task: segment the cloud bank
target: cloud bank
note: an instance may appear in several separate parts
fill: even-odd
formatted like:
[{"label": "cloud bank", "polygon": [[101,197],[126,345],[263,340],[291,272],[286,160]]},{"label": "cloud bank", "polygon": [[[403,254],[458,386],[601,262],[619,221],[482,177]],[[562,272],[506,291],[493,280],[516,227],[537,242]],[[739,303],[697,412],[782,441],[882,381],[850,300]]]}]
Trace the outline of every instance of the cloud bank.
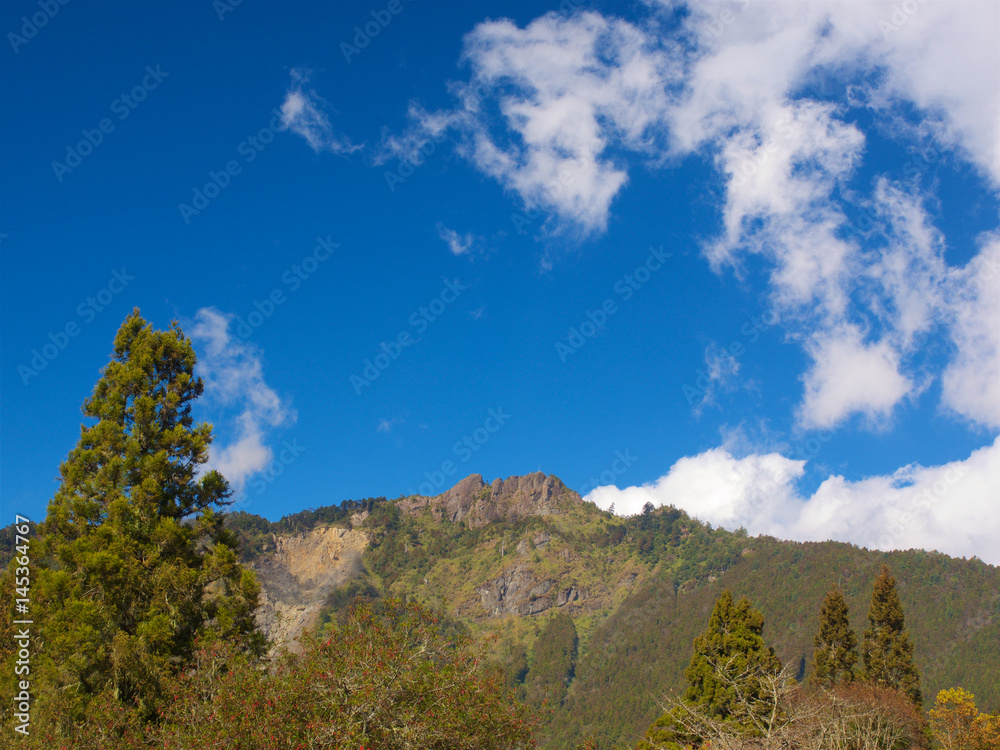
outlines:
[{"label": "cloud bank", "polygon": [[960,557],[976,556],[992,565],[1000,565],[1000,437],[991,444],[975,451],[966,459],[932,467],[908,465],[889,475],[850,481],[834,474],[825,480],[810,497],[804,497],[796,490],[796,481],[802,476],[805,462],[789,459],[777,453],[753,454],[738,459],[722,447],[678,460],[667,473],[652,483],[620,489],[613,486],[597,487],[584,498],[607,510],[613,503],[619,516],[639,513],[647,501],[655,506],[672,505],[703,521],[732,530],[743,527],[752,535],[763,534],[800,541],[840,541],[878,550],[922,548]]}]

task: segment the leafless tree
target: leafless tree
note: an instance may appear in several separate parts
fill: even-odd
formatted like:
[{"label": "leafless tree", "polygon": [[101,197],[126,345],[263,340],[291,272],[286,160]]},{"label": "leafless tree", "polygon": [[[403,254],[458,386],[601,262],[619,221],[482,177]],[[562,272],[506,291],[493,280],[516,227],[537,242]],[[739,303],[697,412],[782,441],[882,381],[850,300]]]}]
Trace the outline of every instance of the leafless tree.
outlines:
[{"label": "leafless tree", "polygon": [[[671,742],[681,746],[717,750],[905,750],[921,746],[922,717],[909,700],[897,691],[873,685],[854,683],[827,688],[804,686],[797,683],[786,669],[772,675],[758,668],[734,672],[731,661],[714,666],[718,678],[736,698],[732,712],[724,718],[713,716],[703,707],[677,696],[667,697],[662,704],[673,725]],[[645,746],[657,750],[668,750],[665,744],[652,737],[647,737]]]}]

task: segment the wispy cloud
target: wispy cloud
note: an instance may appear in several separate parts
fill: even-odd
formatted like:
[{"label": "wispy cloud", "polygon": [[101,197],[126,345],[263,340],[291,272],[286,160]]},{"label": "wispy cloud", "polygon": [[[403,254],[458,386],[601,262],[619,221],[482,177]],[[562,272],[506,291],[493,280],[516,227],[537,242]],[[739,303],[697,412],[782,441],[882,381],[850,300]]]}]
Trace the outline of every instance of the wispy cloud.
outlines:
[{"label": "wispy cloud", "polygon": [[716,395],[719,390],[726,392],[734,390],[737,385],[737,379],[740,369],[739,360],[728,351],[712,341],[705,349],[705,369],[699,381],[699,388],[702,392],[700,401],[694,405],[693,411],[696,416],[700,415],[706,407],[717,403]]},{"label": "wispy cloud", "polygon": [[[610,204],[628,180],[626,172],[609,151],[615,147],[645,154],[654,154],[668,102],[663,85],[679,68],[639,27],[589,11],[569,17],[551,12],[521,29],[508,20],[483,22],[466,36],[463,57],[472,70],[471,80],[451,86],[458,103],[455,108],[430,112],[415,104],[409,108],[410,128],[403,135],[385,139],[386,145],[401,151],[452,130],[459,153],[518,196],[527,207],[545,209],[558,220],[547,225],[552,232],[575,228],[587,233],[605,230]],[[493,118],[498,113],[509,133],[498,139]]]},{"label": "wispy cloud", "polygon": [[328,105],[314,90],[306,88],[310,71],[300,68],[296,68],[291,71],[291,83],[280,109],[283,128],[302,136],[315,152],[328,151],[339,154],[348,154],[360,149],[361,145],[352,144],[349,138],[342,134],[335,132],[324,110]]},{"label": "wispy cloud", "polygon": [[388,434],[398,425],[403,424],[405,420],[399,416],[388,419],[384,418],[380,420],[376,428],[377,432]]},{"label": "wispy cloud", "polygon": [[456,231],[448,228],[439,222],[436,226],[439,236],[448,246],[449,250],[453,255],[458,256],[468,253],[476,239],[472,233],[460,234]]},{"label": "wispy cloud", "polygon": [[237,496],[241,493],[248,479],[272,463],[273,452],[266,442],[270,429],[294,423],[296,412],[265,383],[260,353],[252,344],[230,335],[229,326],[232,317],[213,308],[202,308],[197,313],[191,335],[199,354],[196,373],[203,379],[208,404],[226,416],[225,430],[234,436],[225,444],[213,443],[208,468],[216,469],[229,481]]},{"label": "wispy cloud", "polygon": [[[905,401],[919,397],[935,379],[943,377],[942,405],[947,412],[985,427],[1000,427],[1000,330],[995,322],[995,281],[947,263],[948,239],[935,227],[926,210],[937,198],[907,175],[876,175],[868,190],[855,186],[873,130],[907,145],[919,143],[975,168],[990,191],[1000,190],[1000,59],[994,39],[1000,8],[996,3],[922,3],[893,21],[893,10],[879,3],[691,2],[650,2],[651,14],[635,24],[590,11],[568,16],[550,12],[521,28],[509,20],[482,22],[465,37],[462,58],[470,71],[467,80],[451,83],[454,106],[432,111],[411,102],[404,134],[383,137],[383,150],[403,152],[449,133],[458,153],[533,209],[544,211],[548,232],[600,233],[606,228],[612,205],[628,185],[629,169],[667,167],[693,155],[713,162],[721,182],[721,232],[704,242],[704,255],[716,272],[740,275],[763,259],[771,304],[788,336],[810,357],[797,414],[800,426],[837,425],[858,417],[870,428],[890,425]],[[930,364],[923,345],[934,334],[955,348],[949,365]],[[880,236],[857,232],[849,217],[863,203],[882,226]],[[455,252],[465,247],[462,236],[442,235]],[[829,84],[823,93],[811,89],[819,79]],[[851,109],[868,111],[866,118],[853,117]]]}]

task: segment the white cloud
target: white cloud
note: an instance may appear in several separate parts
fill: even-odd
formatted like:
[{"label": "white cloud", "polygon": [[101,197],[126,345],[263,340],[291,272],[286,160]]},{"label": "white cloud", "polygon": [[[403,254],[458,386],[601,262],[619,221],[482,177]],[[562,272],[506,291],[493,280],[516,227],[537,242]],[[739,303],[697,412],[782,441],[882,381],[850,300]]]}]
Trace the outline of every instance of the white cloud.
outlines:
[{"label": "white cloud", "polygon": [[446,227],[442,224],[438,222],[437,229],[439,236],[448,246],[451,253],[456,256],[465,254],[469,251],[476,239],[473,234],[469,233],[462,235],[455,231]]},{"label": "white cloud", "polygon": [[742,526],[752,535],[763,534],[800,541],[836,540],[880,550],[919,548],[938,551],[957,557],[977,556],[991,564],[1000,565],[1000,505],[996,494],[1000,483],[1000,436],[993,443],[972,452],[969,458],[934,467],[906,466],[889,475],[849,481],[840,476],[829,476],[810,497],[802,497],[794,486],[805,465],[776,453],[736,458],[722,447],[676,461],[667,474],[654,482],[638,487],[599,487],[583,498],[606,510],[614,502],[618,515],[638,514],[645,503],[673,505],[706,522],[734,530]]},{"label": "white cloud", "polygon": [[[459,105],[453,110],[430,112],[411,104],[409,133],[385,141],[399,156],[431,137],[439,139],[446,128],[458,131],[458,151],[485,173],[495,178],[503,187],[516,193],[528,208],[544,208],[564,223],[587,232],[604,230],[611,202],[628,180],[625,171],[609,151],[618,148],[653,156],[668,99],[662,83],[670,76],[671,60],[644,31],[626,22],[587,12],[568,16],[551,13],[533,21],[523,30],[508,20],[482,22],[466,36],[462,59],[472,70],[470,82],[452,86]],[[508,132],[498,133],[492,122],[498,117]]]},{"label": "white cloud", "polygon": [[[798,411],[802,426],[830,426],[858,413],[874,426],[887,423],[900,401],[924,390],[935,374],[919,370],[917,355],[930,332],[948,331],[960,350],[946,377],[943,405],[976,423],[996,426],[998,409],[991,384],[1000,377],[990,353],[996,338],[984,312],[985,298],[972,290],[947,295],[946,286],[964,284],[945,261],[946,240],[927,218],[924,197],[883,177],[877,180],[870,201],[885,229],[885,240],[852,233],[842,196],[865,156],[866,134],[844,117],[845,109],[810,91],[817,81],[847,86],[852,101],[868,106],[882,135],[936,145],[972,162],[995,188],[1000,182],[996,145],[1000,140],[1000,63],[993,33],[983,33],[982,26],[996,29],[997,7],[973,3],[914,3],[906,11],[876,3],[694,3],[684,24],[698,40],[682,92],[668,116],[672,150],[679,155],[701,150],[713,154],[726,183],[722,234],[705,249],[713,268],[741,270],[745,258],[756,253],[770,261],[771,300],[789,334],[813,358]],[[919,109],[919,126],[902,114],[909,107]],[[965,360],[985,366],[977,379]],[[977,77],[985,59],[994,61],[983,78]],[[954,299],[967,300],[961,312],[954,310]],[[960,79],[964,83],[951,89],[946,81]]]},{"label": "white cloud", "polygon": [[196,372],[203,379],[208,402],[226,413],[236,413],[230,429],[235,433],[234,439],[225,445],[213,443],[207,468],[218,470],[230,483],[236,495],[240,494],[249,478],[262,470],[272,461],[273,453],[266,443],[268,429],[295,422],[296,414],[265,382],[260,354],[252,345],[230,335],[229,324],[232,317],[212,308],[202,308],[197,312],[195,325],[191,330],[192,341],[202,344]]},{"label": "white cloud", "polygon": [[310,72],[298,68],[291,71],[292,81],[280,109],[283,128],[302,136],[314,151],[329,151],[340,154],[354,152],[362,147],[352,144],[346,136],[335,132],[323,108],[327,105],[322,98],[312,90],[305,88]]},{"label": "white cloud", "polygon": [[993,428],[1000,428],[1000,238],[994,235],[984,243],[978,255],[964,268],[953,271],[948,297],[951,316],[951,336],[957,351],[943,374],[943,402],[945,407],[968,419]]},{"label": "white cloud", "polygon": [[[1000,6],[987,2],[931,2],[916,0],[900,15],[901,4],[827,1],[799,2],[694,2],[686,5],[691,12],[683,24],[698,41],[683,103],[671,117],[672,135],[679,150],[688,151],[725,133],[734,124],[749,124],[819,73],[849,83],[883,118],[903,103],[911,103],[922,111],[923,129],[946,146],[955,145],[995,183],[1000,186],[1000,56],[996,43],[996,29],[1000,20]],[[719,23],[726,11],[732,21]],[[678,4],[664,3],[671,10]]]},{"label": "white cloud", "polygon": [[913,390],[913,384],[899,372],[898,354],[885,342],[864,343],[860,330],[853,326],[845,326],[811,343],[809,352],[815,363],[805,377],[805,394],[800,409],[800,422],[809,427],[833,427],[853,413],[861,413],[874,425],[887,418],[898,401]]},{"label": "white cloud", "polygon": [[773,519],[776,512],[785,506],[792,482],[802,475],[804,462],[788,459],[776,453],[750,456],[741,460],[734,459],[725,449],[715,448],[694,457],[684,457],[677,461],[667,474],[650,484],[619,489],[613,486],[598,487],[583,498],[606,509],[614,502],[617,515],[632,515],[640,512],[647,501],[656,506],[672,504],[707,522],[737,528],[753,521],[746,511],[751,506],[755,512]]},{"label": "white cloud", "polygon": [[[830,184],[854,166],[865,140],[853,125],[837,119],[838,107],[801,94],[818,75],[850,86],[852,100],[862,101],[896,130],[906,122],[897,115],[901,104],[921,109],[921,125],[908,127],[960,152],[1000,186],[1000,58],[994,36],[1000,14],[996,3],[917,3],[910,12],[894,19],[895,6],[854,2],[681,2],[662,0],[668,24],[654,18],[635,24],[589,11],[568,16],[551,12],[520,28],[509,20],[484,21],[465,37],[462,59],[470,68],[469,82],[452,84],[457,107],[431,112],[412,102],[408,111],[412,126],[403,136],[388,136],[383,144],[399,157],[412,152],[420,142],[455,128],[464,136],[460,149],[481,171],[493,176],[531,207],[542,207],[588,231],[604,229],[611,202],[628,180],[625,157],[630,151],[655,163],[703,149],[722,155],[722,166],[739,166],[750,153],[783,144],[784,166],[778,157],[759,179],[758,198],[768,196],[767,181],[797,168],[791,187],[805,188],[804,198],[827,198]],[[803,169],[823,178],[817,183],[797,173]],[[783,191],[775,203],[800,194]]]},{"label": "white cloud", "polygon": [[[721,1],[684,3],[663,0],[645,20],[630,23],[594,12],[543,15],[521,28],[509,20],[484,21],[465,37],[462,59],[469,67],[468,81],[451,84],[455,107],[431,112],[411,102],[407,132],[383,140],[397,156],[452,131],[458,152],[529,207],[547,212],[549,232],[573,227],[583,233],[602,232],[636,162],[659,168],[696,154],[713,161],[723,182],[722,231],[703,248],[715,271],[742,274],[752,255],[763,259],[769,274],[771,307],[782,319],[787,335],[812,357],[798,410],[801,426],[836,424],[858,413],[872,425],[887,425],[904,399],[918,396],[940,374],[921,353],[929,335],[945,333],[958,349],[945,374],[942,407],[978,425],[996,426],[1000,416],[994,393],[997,351],[990,290],[946,262],[947,239],[933,226],[925,207],[936,200],[913,181],[905,185],[882,176],[858,194],[855,179],[867,160],[871,132],[906,145],[932,146],[935,159],[971,163],[985,179],[987,191],[1000,189],[1000,52],[995,38],[1000,12],[998,3],[910,1],[906,3]],[[884,237],[867,235],[850,224],[858,204],[869,206],[884,227]],[[872,377],[870,392],[854,367]]]}]

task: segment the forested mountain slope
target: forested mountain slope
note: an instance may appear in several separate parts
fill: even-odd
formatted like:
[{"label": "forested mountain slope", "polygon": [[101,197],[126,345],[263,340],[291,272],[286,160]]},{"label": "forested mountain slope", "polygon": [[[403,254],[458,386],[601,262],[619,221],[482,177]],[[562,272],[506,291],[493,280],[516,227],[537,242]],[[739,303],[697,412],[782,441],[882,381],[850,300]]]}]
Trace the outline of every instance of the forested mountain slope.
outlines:
[{"label": "forested mountain slope", "polygon": [[[369,499],[300,513],[273,524],[250,514],[233,514],[228,521],[245,538],[246,558],[259,574],[269,568],[274,587],[274,551],[288,548],[288,538],[329,538],[313,531],[334,524],[368,539],[356,564],[327,589],[312,589],[313,625],[336,616],[355,596],[400,596],[440,607],[461,627],[497,638],[495,652],[523,700],[538,706],[547,698],[552,716],[542,733],[543,747],[566,748],[592,734],[603,748],[635,741],[660,713],[658,695],[682,687],[694,637],[702,630],[722,588],[749,597],[766,618],[765,637],[802,679],[808,676],[820,604],[832,583],[843,589],[855,631],[864,631],[872,584],[883,561],[895,574],[928,704],[942,687],[961,686],[975,693],[982,709],[995,711],[1000,705],[1000,686],[993,675],[1000,673],[1000,569],[976,560],[959,560],[924,551],[881,553],[833,542],[802,544],[713,529],[668,506],[629,518],[618,518],[587,503],[555,477],[539,473],[486,483],[474,474],[436,498]],[[299,578],[329,577],[330,570],[298,570]],[[261,575],[267,597],[270,593],[268,575]]]},{"label": "forested mountain slope", "polygon": [[[976,559],[961,560],[926,551],[875,552],[840,543],[795,543],[714,529],[669,506],[634,517],[618,518],[587,503],[555,477],[538,473],[487,483],[474,474],[436,498],[372,498],[306,510],[273,522],[245,512],[228,513],[226,523],[241,536],[243,559],[255,570],[263,587],[258,621],[278,645],[291,645],[301,632],[339,617],[356,596],[375,598],[393,596],[429,604],[445,613],[450,627],[497,638],[492,650],[521,699],[548,712],[540,737],[543,748],[568,748],[593,735],[601,749],[634,744],[661,712],[658,697],[682,686],[694,639],[703,629],[722,589],[749,598],[765,617],[765,638],[800,678],[808,678],[821,601],[832,584],[840,585],[850,610],[851,625],[859,635],[864,629],[873,582],[882,563],[887,563],[895,576],[928,706],[941,688],[959,686],[975,693],[980,709],[997,712],[1000,699],[1000,570]],[[0,557],[9,557],[8,540],[0,533]]]}]

